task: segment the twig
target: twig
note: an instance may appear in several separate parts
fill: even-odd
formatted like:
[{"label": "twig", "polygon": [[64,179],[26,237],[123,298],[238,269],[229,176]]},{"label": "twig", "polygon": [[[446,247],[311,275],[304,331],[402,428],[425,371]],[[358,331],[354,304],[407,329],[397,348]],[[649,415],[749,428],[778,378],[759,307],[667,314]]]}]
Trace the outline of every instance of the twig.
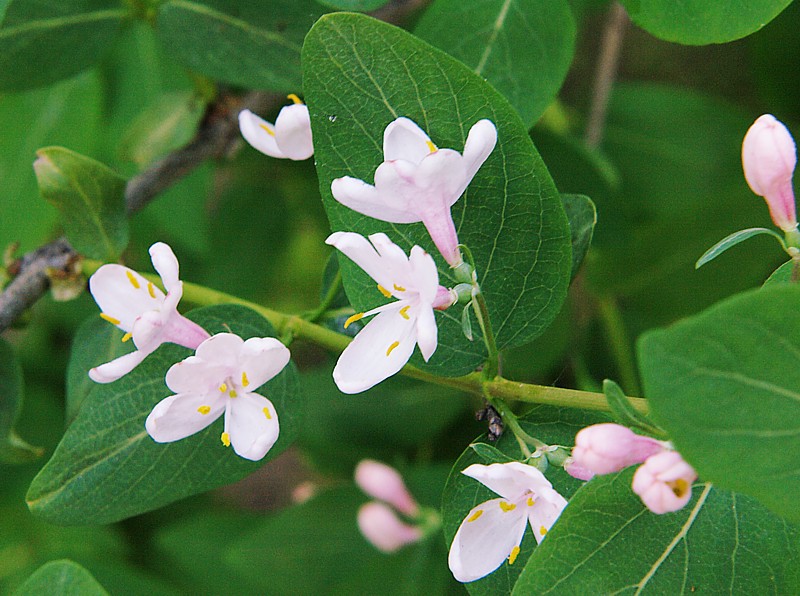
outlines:
[{"label": "twig", "polygon": [[615,1],[611,8],[603,36],[597,68],[590,113],[585,135],[585,142],[590,147],[598,146],[602,138],[604,130],[609,98],[618,67],[622,43],[626,27],[629,21],[628,15],[622,5]]}]

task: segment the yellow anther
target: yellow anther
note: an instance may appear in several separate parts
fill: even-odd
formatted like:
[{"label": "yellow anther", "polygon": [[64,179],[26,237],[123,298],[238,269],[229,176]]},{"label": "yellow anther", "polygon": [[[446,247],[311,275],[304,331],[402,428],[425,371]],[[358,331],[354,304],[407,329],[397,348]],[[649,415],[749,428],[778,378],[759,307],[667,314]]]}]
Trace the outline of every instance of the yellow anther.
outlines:
[{"label": "yellow anther", "polygon": [[428,148],[431,153],[436,152],[438,149],[434,143],[432,141],[428,140],[426,143]]},{"label": "yellow anther", "polygon": [[124,343],[128,341],[132,338],[132,333],[129,332],[124,334],[121,341]]},{"label": "yellow anther", "polygon": [[513,565],[517,558],[520,552],[520,547],[515,545],[512,549],[510,554],[508,558],[509,565]]},{"label": "yellow anther", "polygon": [[235,390],[231,390],[229,393],[229,396],[232,398],[236,398],[238,395],[236,391]]},{"label": "yellow anther", "polygon": [[219,391],[223,393],[227,391],[227,385],[228,384],[224,383],[219,386]]},{"label": "yellow anther", "polygon": [[529,506],[533,506],[535,504],[535,500],[531,497],[528,497],[527,501],[527,505]]},{"label": "yellow anther", "polygon": [[410,305],[406,305],[399,310],[399,313],[404,319],[409,320],[410,317],[407,313],[410,307]]},{"label": "yellow anther", "polygon": [[678,497],[682,497],[685,496],[690,487],[689,483],[684,479],[680,478],[673,482],[668,484],[671,488],[673,493]]},{"label": "yellow anther", "polygon": [[507,512],[512,511],[516,508],[516,505],[512,503],[508,503],[500,500],[499,505],[503,512]]},{"label": "yellow anther", "polygon": [[250,383],[245,371],[242,372],[241,380],[241,384],[243,387],[247,387]]},{"label": "yellow anther", "polygon": [[154,299],[156,298],[154,287],[152,283],[153,282],[148,282],[147,289],[150,296]]},{"label": "yellow anther", "polygon": [[386,352],[386,356],[388,357],[390,355],[393,350],[399,346],[399,341],[394,341],[388,348]]},{"label": "yellow anther", "polygon": [[384,295],[384,297],[388,298],[392,296],[391,292],[390,292],[385,288],[382,285],[378,284],[377,287],[380,292]]},{"label": "yellow anther", "polygon": [[294,104],[303,104],[303,102],[297,95],[292,93],[292,94],[287,95],[287,98],[291,100]]},{"label": "yellow anther", "polygon": [[197,410],[200,414],[205,415],[209,414],[210,410],[211,410],[210,406],[206,405],[202,405],[204,406],[200,406]]},{"label": "yellow anther", "polygon": [[275,137],[275,133],[271,126],[267,126],[266,124],[259,123],[260,128],[261,128],[271,136]]},{"label": "yellow anther", "polygon": [[126,271],[126,274],[128,279],[131,284],[135,289],[139,289],[141,287],[140,286],[139,282],[131,271]]},{"label": "yellow anther", "polygon": [[466,522],[473,522],[480,518],[483,513],[483,510],[479,509],[474,512],[471,516],[467,518]]},{"label": "yellow anther", "polygon": [[403,287],[396,284],[393,284],[393,289],[394,287],[395,291],[401,292],[405,292],[406,290],[407,289]]},{"label": "yellow anther", "polygon": [[120,324],[120,320],[110,316],[104,313],[100,313],[100,317],[110,323],[114,325],[118,325]]},{"label": "yellow anther", "polygon": [[363,312],[361,313],[357,313],[353,315],[346,320],[344,324],[345,329],[354,322],[355,322],[363,318],[364,314]]},{"label": "yellow anther", "polygon": [[224,431],[221,435],[221,442],[222,442],[224,446],[229,447],[230,445],[230,437],[229,433],[225,432]]},{"label": "yellow anther", "polygon": [[539,530],[541,535],[543,536],[547,534],[548,533],[548,529],[546,527],[542,526],[541,525]]},{"label": "yellow anther", "polygon": [[268,407],[264,407],[262,411],[267,419],[271,421],[272,417],[271,415]]}]

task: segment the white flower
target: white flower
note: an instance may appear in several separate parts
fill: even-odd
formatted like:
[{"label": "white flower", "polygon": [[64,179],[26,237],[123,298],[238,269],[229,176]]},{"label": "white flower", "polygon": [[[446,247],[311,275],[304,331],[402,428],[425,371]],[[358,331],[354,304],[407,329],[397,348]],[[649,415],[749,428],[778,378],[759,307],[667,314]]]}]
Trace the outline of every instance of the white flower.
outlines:
[{"label": "white flower", "polygon": [[419,527],[413,526],[401,521],[393,509],[386,504],[371,500],[360,507],[357,516],[358,527],[365,539],[378,549],[386,553],[393,553],[408,545],[420,541],[423,537],[423,533]]},{"label": "white flower", "polygon": [[346,177],[333,180],[331,190],[335,199],[355,211],[380,220],[393,223],[409,223],[422,222],[426,227],[435,245],[449,264],[454,267],[462,262],[458,240],[450,209],[463,193],[496,144],[497,130],[490,120],[481,120],[472,126],[465,143],[463,155],[452,149],[438,149],[427,135],[410,119],[401,117],[389,124],[384,131],[384,161],[375,171],[374,186],[356,178]]},{"label": "white flower", "polygon": [[172,366],[166,374],[166,385],[177,394],[166,398],[156,405],[146,420],[146,430],[155,441],[161,443],[177,441],[203,430],[224,413],[224,428],[220,439],[225,446],[232,445],[235,452],[242,457],[255,461],[262,459],[279,437],[278,417],[272,403],[264,397],[252,392],[279,373],[288,363],[290,356],[289,350],[275,338],[252,338],[245,341],[235,334],[222,333],[205,340],[197,349],[196,354]]},{"label": "white flower", "polygon": [[101,310],[101,317],[126,332],[123,341],[133,340],[137,350],[90,370],[89,377],[96,382],[108,383],[116,380],[132,370],[163,343],[169,342],[194,349],[210,335],[198,325],[182,316],[177,310],[177,305],[182,296],[182,283],[179,279],[178,262],[170,247],[160,242],[151,246],[149,250],[154,268],[158,272],[167,291],[166,295],[151,282],[129,268],[115,264],[102,265],[89,279],[90,291]]},{"label": "white flower", "polygon": [[293,160],[305,160],[313,155],[313,146],[309,112],[307,107],[296,95],[292,94],[288,96],[294,103],[281,109],[274,125],[257,116],[248,110],[241,111],[239,115],[240,131],[247,142],[257,150],[269,156],[279,158],[287,158]]},{"label": "white flower", "polygon": [[383,233],[370,235],[369,240],[356,233],[335,232],[325,241],[343,252],[377,282],[377,289],[387,298],[393,297],[397,300],[363,313],[358,313],[349,319],[345,326],[364,317],[376,315],[359,333],[341,355],[333,372],[333,377],[340,391],[350,394],[364,391],[398,372],[408,362],[417,344],[426,362],[437,348],[437,328],[433,308],[445,308],[456,301],[449,291],[440,292],[437,269],[433,258],[418,246],[413,246],[409,257]]},{"label": "white flower", "polygon": [[461,524],[452,542],[448,559],[450,570],[459,582],[470,582],[482,578],[495,570],[507,559],[510,565],[514,563],[519,552],[526,525],[530,524],[536,540],[539,544],[568,503],[553,487],[537,468],[517,462],[486,465],[474,464],[461,472],[466,475],[479,481],[501,497],[484,502],[473,508]]}]

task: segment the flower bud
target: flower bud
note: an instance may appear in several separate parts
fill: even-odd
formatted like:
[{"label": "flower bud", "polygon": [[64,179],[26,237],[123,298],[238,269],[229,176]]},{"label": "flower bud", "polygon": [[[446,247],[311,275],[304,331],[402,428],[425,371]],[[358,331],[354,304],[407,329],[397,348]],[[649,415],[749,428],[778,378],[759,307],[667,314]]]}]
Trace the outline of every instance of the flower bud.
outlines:
[{"label": "flower bud", "polygon": [[563,466],[565,471],[571,476],[580,480],[587,481],[592,479],[595,475],[595,473],[576,463],[573,457],[568,457],[565,461]]},{"label": "flower bud", "polygon": [[389,504],[405,515],[413,517],[419,513],[419,506],[409,492],[399,472],[390,466],[374,460],[362,460],[357,466],[355,472],[355,482],[366,494]]},{"label": "flower bud", "polygon": [[365,504],[359,509],[357,517],[358,526],[363,536],[378,549],[386,553],[392,553],[409,544],[419,541],[422,537],[422,531],[418,528],[402,522],[391,508],[382,503],[372,501]]},{"label": "flower bud", "polygon": [[639,435],[627,428],[617,424],[606,423],[594,425],[583,429],[576,436],[576,444],[572,454],[573,461],[572,468],[576,467],[594,474],[607,474],[619,471],[631,465],[643,462],[649,457],[663,450],[663,445],[655,439]]},{"label": "flower bud", "polygon": [[680,454],[675,451],[665,451],[649,458],[636,471],[633,478],[632,489],[652,512],[659,514],[677,511],[686,505],[691,498],[691,491],[692,483],[697,479],[697,475],[693,468],[683,460]]},{"label": "flower bud", "polygon": [[794,230],[797,226],[795,201],[792,184],[792,178],[797,159],[795,144],[791,135],[784,125],[771,115],[765,114],[758,118],[746,133],[742,146],[742,162],[746,180],[753,192],[765,199],[769,208],[771,217],[776,226],[787,232]]},{"label": "flower bud", "polygon": [[445,310],[457,302],[459,298],[458,294],[453,289],[449,289],[443,286],[439,285],[437,291],[437,293],[432,304],[433,309],[438,310]]}]

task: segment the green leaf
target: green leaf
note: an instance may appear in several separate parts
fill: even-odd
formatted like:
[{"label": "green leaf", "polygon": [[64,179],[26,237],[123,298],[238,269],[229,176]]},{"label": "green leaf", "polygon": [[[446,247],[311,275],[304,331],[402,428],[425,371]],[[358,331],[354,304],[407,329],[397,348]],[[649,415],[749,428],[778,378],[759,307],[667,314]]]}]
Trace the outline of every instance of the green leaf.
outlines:
[{"label": "green leaf", "polygon": [[[470,446],[462,454],[453,466],[442,496],[442,512],[444,533],[449,545],[461,523],[473,507],[489,499],[496,498],[496,494],[475,480],[460,473],[470,465],[492,463],[486,461]],[[608,417],[602,414],[542,406],[535,406],[520,421],[523,430],[532,436],[551,445],[572,445],[577,431],[592,424],[609,421]],[[514,565],[504,564],[501,570],[476,581],[463,585],[474,596],[492,596],[498,594],[510,594],[528,559],[537,547],[532,533],[527,529],[521,545],[521,550]],[[583,483],[569,475],[560,467],[550,465],[545,474],[557,491],[568,499]],[[518,461],[525,459],[512,432],[508,430],[494,445],[507,458]],[[481,443],[487,441],[484,434],[474,442]]]},{"label": "green leaf", "polygon": [[618,593],[683,594],[692,593],[721,594],[791,594],[800,590],[800,577],[798,573],[800,533],[751,499],[703,484],[695,484],[691,502],[679,512],[661,515],[650,513],[631,489],[632,469],[619,474],[597,477],[576,493],[541,545],[535,550],[514,588],[513,594],[605,594]]},{"label": "green leaf", "polygon": [[99,60],[113,40],[127,11],[120,7],[119,0],[75,0],[68,2],[60,0],[9,0],[4,12],[0,9],[0,91],[23,90],[45,85],[71,76],[87,68]]},{"label": "green leaf", "polygon": [[764,287],[776,284],[794,283],[798,279],[792,280],[796,265],[794,260],[790,260],[776,269],[763,284]]},{"label": "green leaf", "polygon": [[490,83],[509,100],[529,128],[534,124],[556,96],[572,63],[575,47],[576,26],[567,0],[484,0],[480,2],[464,2],[460,0],[436,0],[427,10],[414,30],[417,36],[457,58]]},{"label": "green leaf", "polygon": [[582,195],[562,194],[561,199],[569,223],[572,247],[572,258],[571,279],[575,277],[590,247],[594,229],[597,221],[596,207],[589,197]]},{"label": "green leaf", "polygon": [[665,40],[690,45],[700,45],[727,42],[744,37],[760,29],[790,4],[793,0],[749,0],[745,2],[732,2],[728,0],[685,0],[678,2],[671,0],[621,0],[633,21],[653,35]]},{"label": "green leaf", "polygon": [[[156,444],[143,428],[145,419],[155,405],[171,393],[164,383],[164,376],[169,367],[190,354],[189,350],[173,345],[163,345],[132,372],[112,384],[100,385],[88,394],[75,420],[68,429],[53,456],[32,482],[26,498],[33,513],[49,521],[61,524],[95,524],[108,523],[160,507],[175,500],[233,482],[249,474],[287,448],[298,432],[304,403],[296,396],[296,371],[291,363],[278,375],[258,391],[272,401],[280,417],[281,432],[279,440],[262,461],[256,463],[239,457],[220,443],[221,419],[197,434],[174,443]],[[236,306],[214,306],[193,311],[188,315],[211,333],[232,331],[244,338],[275,336],[271,326],[260,316],[247,308]]]},{"label": "green leaf", "polygon": [[305,34],[323,10],[311,0],[272,0],[266,5],[246,0],[167,0],[159,5],[156,27],[158,35],[169,53],[188,67],[213,79],[252,88],[297,93],[301,87],[300,51]]},{"label": "green leaf", "polygon": [[504,463],[514,461],[514,459],[508,456],[492,445],[481,442],[471,443],[469,447],[480,457],[484,464],[499,463]]},{"label": "green leaf", "polygon": [[18,436],[14,430],[14,425],[21,411],[23,395],[23,371],[11,346],[0,337],[0,464],[24,463],[41,456],[43,450],[29,445]]},{"label": "green leaf", "polygon": [[88,571],[76,563],[68,560],[51,561],[44,565],[33,574],[14,592],[14,596],[38,596],[42,594],[48,594],[54,596],[107,596],[108,592],[96,581]]},{"label": "green leaf", "polygon": [[357,12],[367,12],[375,10],[387,4],[390,0],[320,0],[320,4],[338,10]]},{"label": "green leaf", "polygon": [[116,261],[128,242],[127,222],[125,212],[125,180],[103,164],[62,147],[47,147],[37,151],[38,158],[33,164],[42,197],[59,210],[66,235],[73,247],[79,252],[91,258]]},{"label": "green leaf", "polygon": [[770,235],[778,239],[781,245],[784,246],[783,238],[773,230],[765,228],[752,228],[741,230],[729,235],[707,250],[697,261],[695,265],[696,269],[709,262],[730,248],[754,236],[762,234]]},{"label": "green leaf", "polygon": [[603,381],[603,390],[615,420],[619,423],[628,427],[638,429],[661,439],[666,439],[667,437],[663,431],[655,425],[644,415],[633,407],[627,397],[618,384],[608,378]]},{"label": "green leaf", "polygon": [[642,336],[638,349],[645,390],[655,420],[666,430],[678,449],[704,479],[720,487],[751,495],[790,520],[799,521],[800,476],[797,472],[800,459],[800,393],[800,309],[800,288],[793,285],[781,284],[738,295],[666,329],[652,331]]},{"label": "green leaf", "polygon": [[[436,258],[443,286],[456,284],[449,267],[439,256],[422,224],[394,225],[367,218],[334,201],[329,188],[332,180],[345,175],[372,182],[376,168],[383,160],[381,141],[385,127],[398,116],[407,116],[419,124],[438,146],[462,150],[468,129],[481,118],[491,119],[498,128],[499,143],[452,210],[460,241],[472,251],[499,348],[524,344],[542,333],[561,307],[569,279],[570,267],[569,231],[559,195],[516,113],[494,89],[458,61],[399,29],[361,15],[335,14],[321,18],[307,36],[303,51],[305,92],[311,115],[321,193],[333,229],[368,234],[384,230],[407,252],[416,243]],[[459,308],[437,313],[439,344],[428,365],[417,357],[415,364],[446,375],[464,374],[479,364],[484,356],[483,341],[469,342],[463,335]],[[371,279],[346,258],[340,260],[346,292],[358,311],[376,306],[383,300]]]}]

